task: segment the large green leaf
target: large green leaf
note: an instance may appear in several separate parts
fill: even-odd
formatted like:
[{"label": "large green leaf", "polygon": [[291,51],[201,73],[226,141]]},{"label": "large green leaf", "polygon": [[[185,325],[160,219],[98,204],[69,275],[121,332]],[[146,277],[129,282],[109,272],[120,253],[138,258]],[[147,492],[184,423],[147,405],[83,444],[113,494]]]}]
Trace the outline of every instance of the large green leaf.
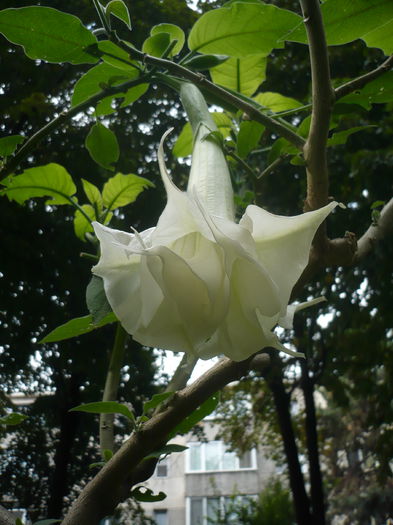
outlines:
[{"label": "large green leaf", "polygon": [[40,59],[55,63],[68,62],[75,64],[98,62],[96,58],[84,51],[84,48],[97,42],[95,36],[83,26],[80,20],[74,16],[49,7],[36,7],[11,8],[0,11],[0,31],[12,43],[23,46],[26,55],[32,59]]},{"label": "large green leaf", "polygon": [[135,201],[138,196],[145,188],[154,186],[153,183],[146,179],[133,174],[124,175],[120,173],[118,173],[106,182],[103,189],[103,201],[107,209],[112,210],[125,206]]},{"label": "large green leaf", "polygon": [[270,92],[263,92],[255,96],[254,99],[256,101],[262,106],[269,108],[272,112],[278,112],[285,111],[298,108],[302,106],[300,102],[292,98],[284,96],[278,93]]},{"label": "large green leaf", "polygon": [[127,52],[112,42],[108,40],[104,40],[99,42],[97,47],[101,55],[102,60],[106,63],[120,69],[124,69],[127,71],[134,71],[137,69],[131,64],[135,63]]},{"label": "large green leaf", "polygon": [[93,319],[92,315],[82,316],[84,317],[75,318],[56,328],[39,341],[41,343],[49,343],[56,342],[80,336],[102,327],[106,325],[117,321],[115,314],[111,312],[101,319],[100,323],[93,323]]},{"label": "large green leaf", "polygon": [[174,46],[170,55],[171,56],[177,55],[182,49],[184,45],[185,40],[185,36],[183,30],[179,27],[173,24],[164,23],[157,25],[152,28],[150,33],[152,36],[161,33],[165,33],[169,34],[170,43],[176,40],[177,42]]},{"label": "large green leaf", "polygon": [[[328,45],[339,45],[347,43],[357,39],[362,39],[370,47],[377,47],[383,50],[387,54],[393,53],[393,4],[392,0],[326,0],[321,7]],[[307,39],[303,22],[284,38],[291,41],[306,43]]]},{"label": "large green leaf", "polygon": [[189,49],[202,53],[223,54],[238,57],[256,54],[268,55],[273,48],[282,48],[284,43],[279,40],[284,35],[302,20],[297,14],[277,7],[273,5],[269,5],[261,3],[235,3],[229,6],[207,12],[194,24],[188,39]]},{"label": "large green leaf", "polygon": [[9,136],[1,138],[0,139],[0,156],[5,157],[12,155],[16,149],[18,145],[24,141],[25,137],[21,135],[9,135]]},{"label": "large green leaf", "polygon": [[118,142],[115,134],[108,128],[99,122],[98,122],[92,126],[86,138],[85,145],[94,161],[98,164],[109,170],[114,170],[113,164],[115,164],[119,157],[120,152]]},{"label": "large green leaf", "polygon": [[266,58],[262,55],[254,55],[240,58],[234,57],[227,60],[222,64],[209,70],[215,83],[243,94],[250,96],[255,92],[261,83],[265,80]]},{"label": "large green leaf", "polygon": [[170,433],[169,438],[171,438],[178,434],[186,434],[199,422],[214,411],[218,405],[219,401],[219,393],[216,393],[208,399],[199,407],[174,428],[174,430]]},{"label": "large green leaf", "polygon": [[142,47],[142,51],[147,54],[157,57],[161,57],[167,49],[171,41],[169,33],[161,32],[149,37],[145,40]]},{"label": "large green leaf", "polygon": [[[75,106],[87,100],[94,95],[102,91],[103,87],[107,86],[118,85],[128,80],[139,77],[136,69],[123,70],[105,63],[101,63],[87,71],[75,84],[71,104]],[[114,96],[118,97],[123,97],[123,94],[119,93]],[[113,98],[113,96],[108,98]]]},{"label": "large green leaf", "polygon": [[374,103],[385,103],[393,101],[393,71],[390,71],[370,82],[363,88],[340,99],[339,98],[338,104],[346,103],[347,104],[357,104],[369,110]]},{"label": "large green leaf", "polygon": [[[192,152],[193,140],[193,136],[191,126],[188,121],[184,126],[172,150],[173,154],[177,157],[184,157],[190,155]],[[220,132],[224,138],[228,137],[230,133],[232,123],[230,118],[224,113],[220,112],[211,112],[211,116],[212,116]]]},{"label": "large green leaf", "polygon": [[0,191],[0,195],[6,194],[8,198],[22,204],[27,200],[36,197],[51,197],[47,200],[47,204],[56,205],[71,204],[72,198],[76,191],[76,187],[70,175],[63,166],[54,163],[48,165],[27,169],[20,175],[8,177],[1,183],[6,187]]}]

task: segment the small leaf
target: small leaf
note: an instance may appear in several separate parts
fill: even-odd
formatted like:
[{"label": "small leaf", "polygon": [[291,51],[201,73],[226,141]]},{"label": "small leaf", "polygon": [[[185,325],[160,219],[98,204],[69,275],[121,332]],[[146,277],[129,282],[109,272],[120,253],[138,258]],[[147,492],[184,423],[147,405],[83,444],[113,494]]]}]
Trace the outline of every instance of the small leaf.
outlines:
[{"label": "small leaf", "polygon": [[103,452],[103,454],[105,462],[108,462],[113,456],[113,451],[109,449],[104,449]]},{"label": "small leaf", "polygon": [[0,190],[0,195],[6,194],[10,200],[14,200],[22,205],[26,200],[37,197],[52,197],[45,202],[51,205],[57,205],[72,204],[71,198],[76,192],[76,187],[70,175],[63,166],[54,163],[48,165],[27,169],[20,175],[8,177],[2,183],[6,188]]},{"label": "small leaf", "polygon": [[241,158],[245,158],[258,144],[262,134],[265,129],[263,125],[257,122],[253,121],[242,121],[240,127],[238,135],[236,147],[237,153]]},{"label": "small leaf", "polygon": [[96,163],[109,170],[114,170],[113,164],[117,162],[120,152],[118,142],[115,134],[101,123],[98,122],[92,126],[86,138],[85,145],[89,152],[91,157]]},{"label": "small leaf", "polygon": [[106,16],[112,15],[116,17],[125,23],[131,31],[131,21],[129,12],[127,7],[123,0],[111,0],[107,5],[105,9]]},{"label": "small leaf", "polygon": [[369,125],[365,126],[359,126],[355,127],[342,131],[336,132],[329,138],[327,142],[328,146],[342,145],[346,143],[349,136],[360,131],[361,131],[376,127],[376,126],[372,125]]},{"label": "small leaf", "polygon": [[16,149],[18,145],[24,141],[25,137],[21,135],[11,135],[6,137],[0,138],[0,156],[5,157],[12,155]]},{"label": "small leaf", "polygon": [[219,393],[216,393],[207,400],[199,407],[176,426],[170,434],[169,439],[173,437],[178,434],[186,434],[199,422],[214,411],[218,405],[219,401]]},{"label": "small leaf", "polygon": [[106,297],[102,278],[95,275],[93,275],[91,280],[88,285],[86,291],[86,301],[88,309],[93,319],[93,323],[97,324],[109,314],[112,310]]},{"label": "small leaf", "polygon": [[300,102],[292,98],[284,96],[279,93],[269,92],[263,92],[265,93],[260,93],[254,97],[254,100],[260,104],[260,105],[268,108],[275,113],[301,107],[302,105]]},{"label": "small leaf", "polygon": [[84,179],[82,179],[81,178],[84,191],[90,203],[99,211],[101,211],[103,207],[103,201],[101,193],[97,187],[95,185]]},{"label": "small leaf", "polygon": [[187,68],[198,71],[209,70],[207,69],[213,68],[223,63],[230,58],[226,55],[196,55],[198,56],[193,56],[182,63]]},{"label": "small leaf", "polygon": [[90,204],[86,204],[81,206],[86,215],[90,218],[90,221],[87,218],[78,208],[74,215],[74,220],[73,222],[75,235],[84,242],[86,242],[86,238],[85,234],[89,232],[93,232],[94,230],[91,224],[91,220],[92,221],[97,219],[95,210]]},{"label": "small leaf", "polygon": [[172,453],[179,453],[184,451],[188,449],[189,447],[181,445],[175,444],[168,444],[163,447],[159,450],[155,451],[151,453],[143,459],[158,458],[162,456],[166,456]]},{"label": "small leaf", "polygon": [[55,63],[70,62],[71,64],[96,63],[98,59],[85,52],[85,48],[97,42],[95,36],[83,26],[80,20],[74,16],[49,7],[42,7],[33,6],[7,9],[0,12],[0,31],[11,42],[22,46],[27,56],[32,59],[39,59]]},{"label": "small leaf", "polygon": [[39,341],[39,343],[49,343],[56,342],[80,336],[102,327],[106,325],[117,321],[115,314],[112,312],[103,317],[99,323],[93,324],[93,317],[89,315],[83,317],[75,318],[56,328]]},{"label": "small leaf", "polygon": [[69,410],[70,412],[74,411],[78,411],[82,412],[100,414],[119,414],[127,417],[130,421],[134,422],[135,418],[133,414],[126,405],[113,401],[99,401],[101,402],[96,402],[84,404],[80,405]]},{"label": "small leaf", "polygon": [[165,499],[167,497],[165,493],[161,492],[155,495],[151,489],[144,487],[137,487],[131,491],[130,496],[137,500],[137,501],[144,502],[152,502],[161,501]]},{"label": "small leaf", "polygon": [[386,201],[378,200],[372,203],[370,207],[372,210],[383,206],[385,205]]},{"label": "small leaf", "polygon": [[103,189],[103,200],[104,204],[108,210],[113,210],[127,205],[135,201],[138,196],[145,188],[155,186],[150,181],[146,179],[133,174],[124,175],[120,173],[118,173],[106,182]]},{"label": "small leaf", "polygon": [[12,412],[14,413],[5,414],[7,415],[0,417],[0,424],[2,425],[6,425],[11,426],[18,425],[27,418],[27,416],[16,412]]},{"label": "small leaf", "polygon": [[162,392],[164,393],[154,394],[150,400],[146,401],[143,405],[143,414],[145,414],[151,410],[155,408],[170,397],[173,396],[173,392]]},{"label": "small leaf", "polygon": [[165,33],[161,32],[151,36],[147,38],[144,42],[142,47],[142,51],[147,54],[157,57],[161,57],[164,53],[168,47],[171,41],[169,33]]},{"label": "small leaf", "polygon": [[184,45],[185,40],[185,36],[183,30],[179,27],[173,24],[163,23],[152,27],[150,34],[153,36],[161,33],[165,33],[169,34],[169,41],[168,46],[172,41],[176,40],[177,42],[172,50],[170,56],[174,56],[178,54],[182,49]]}]

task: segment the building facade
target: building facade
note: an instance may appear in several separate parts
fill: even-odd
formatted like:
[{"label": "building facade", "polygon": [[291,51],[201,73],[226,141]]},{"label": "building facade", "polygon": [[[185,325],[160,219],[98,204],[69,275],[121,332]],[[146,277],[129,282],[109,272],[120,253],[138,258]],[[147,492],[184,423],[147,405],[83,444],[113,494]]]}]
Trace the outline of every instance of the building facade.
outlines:
[{"label": "building facade", "polygon": [[214,518],[224,507],[228,507],[234,499],[238,500],[257,497],[266,485],[268,480],[275,472],[274,464],[264,456],[262,449],[249,451],[241,457],[228,450],[223,442],[216,439],[218,425],[211,421],[204,421],[205,440],[198,441],[193,435],[179,436],[172,442],[189,447],[182,453],[174,453],[159,462],[154,475],[145,485],[155,493],[164,492],[168,496],[162,501],[142,504],[146,514],[153,517],[158,525],[209,525],[209,518]]}]

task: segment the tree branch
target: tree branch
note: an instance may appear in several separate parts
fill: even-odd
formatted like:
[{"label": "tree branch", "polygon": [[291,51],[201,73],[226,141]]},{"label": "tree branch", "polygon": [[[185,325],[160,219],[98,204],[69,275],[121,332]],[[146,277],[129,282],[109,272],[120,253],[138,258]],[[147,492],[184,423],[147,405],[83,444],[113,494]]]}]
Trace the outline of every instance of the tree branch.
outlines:
[{"label": "tree branch", "polygon": [[376,225],[371,225],[358,241],[358,248],[355,257],[355,262],[359,261],[368,255],[374,248],[377,243],[385,237],[393,232],[393,198],[391,198],[387,204],[383,208],[379,217]]},{"label": "tree branch", "polygon": [[312,81],[312,110],[310,130],[304,149],[304,156],[307,168],[307,190],[306,209],[311,210],[317,209],[327,204],[328,198],[327,142],[331,109],[334,99],[334,92],[331,86],[328,53],[319,0],[300,0],[309,43],[309,47]]},{"label": "tree branch", "polygon": [[147,81],[148,76],[143,76],[126,82],[120,85],[104,89],[95,95],[83,102],[71,108],[67,111],[63,111],[59,115],[44,126],[28,139],[16,153],[5,163],[0,171],[0,180],[2,180],[8,175],[14,172],[22,160],[26,158],[38,143],[47,135],[69,120],[75,115],[94,105],[105,97],[119,93],[122,93],[131,88]]},{"label": "tree branch", "polygon": [[263,360],[265,368],[269,363],[269,356],[262,354],[255,358],[251,357],[241,362],[234,362],[228,359],[224,359],[214,366],[191,385],[174,395],[169,405],[164,411],[154,415],[138,432],[134,432],[107,464],[102,469],[93,480],[89,482],[71,508],[63,521],[61,525],[96,525],[104,517],[112,514],[117,505],[128,496],[132,479],[132,471],[142,462],[144,457],[164,444],[170,432],[186,417],[216,392],[232,381],[239,379],[247,373],[254,363],[260,368]]},{"label": "tree branch", "polygon": [[360,89],[373,80],[377,78],[383,74],[391,69],[393,65],[393,54],[388,59],[375,69],[365,74],[342,85],[335,89],[335,99],[336,101],[351,93],[356,90]]}]

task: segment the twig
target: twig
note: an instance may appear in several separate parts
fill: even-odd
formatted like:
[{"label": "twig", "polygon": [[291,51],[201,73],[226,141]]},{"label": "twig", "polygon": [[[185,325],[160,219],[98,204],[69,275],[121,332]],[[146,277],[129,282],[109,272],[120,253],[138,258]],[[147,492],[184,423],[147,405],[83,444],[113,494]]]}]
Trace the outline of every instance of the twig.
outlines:
[{"label": "twig", "polygon": [[194,355],[185,354],[184,355],[167,386],[165,389],[166,392],[175,392],[186,387],[187,383],[190,378],[193,371],[198,360],[198,357],[192,356]]},{"label": "twig", "polygon": [[312,81],[312,110],[310,130],[304,149],[304,155],[307,167],[307,188],[306,209],[312,210],[317,209],[328,203],[327,142],[331,109],[334,98],[334,92],[331,86],[329,64],[327,47],[319,0],[300,0],[309,43],[309,47]]},{"label": "twig", "polygon": [[[115,338],[112,350],[103,394],[102,401],[115,401],[117,397],[120,380],[120,371],[123,364],[125,350],[125,346],[128,335],[119,323],[117,323]],[[99,432],[101,453],[105,460],[104,450],[114,451],[114,414],[106,414],[104,413],[100,415]]]},{"label": "twig", "polygon": [[257,176],[258,179],[262,178],[267,175],[269,174],[279,165],[289,156],[288,154],[284,154],[282,155],[281,155],[276,159],[269,165],[259,174]]},{"label": "twig", "polygon": [[365,74],[342,85],[335,89],[335,99],[336,101],[345,96],[363,87],[368,83],[377,78],[386,72],[390,70],[393,66],[393,55],[392,55],[375,69]]},{"label": "twig", "polygon": [[[223,359],[192,384],[176,394],[172,399],[171,403],[164,411],[154,415],[149,421],[145,423],[141,430],[133,433],[120,449],[93,479],[88,483],[70,509],[61,525],[95,525],[105,516],[112,515],[118,503],[127,498],[133,480],[132,474],[144,457],[164,444],[168,435],[179,423],[212,395],[230,382],[241,378],[253,367],[254,361],[252,357],[241,362],[234,362],[228,359]],[[256,357],[255,364],[259,368],[263,367],[261,360],[266,368],[270,361],[268,356],[262,354]]]},{"label": "twig", "polygon": [[0,180],[3,179],[17,168],[22,160],[27,157],[34,148],[44,137],[70,119],[75,115],[89,107],[94,105],[99,101],[105,97],[126,91],[131,88],[147,81],[148,76],[143,76],[126,82],[120,85],[107,88],[103,90],[81,103],[73,107],[67,111],[64,111],[29,138],[16,153],[14,156],[9,158],[8,162],[5,163],[0,173]]}]

